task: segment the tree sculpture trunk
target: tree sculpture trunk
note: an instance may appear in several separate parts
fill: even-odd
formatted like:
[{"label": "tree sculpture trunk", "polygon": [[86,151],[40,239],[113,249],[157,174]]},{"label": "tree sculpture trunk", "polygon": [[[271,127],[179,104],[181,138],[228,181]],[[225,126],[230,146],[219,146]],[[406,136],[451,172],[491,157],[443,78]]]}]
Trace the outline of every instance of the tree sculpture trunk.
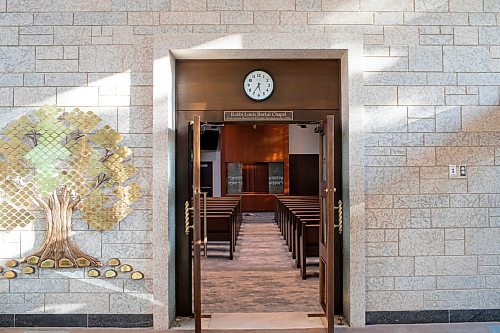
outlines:
[{"label": "tree sculpture trunk", "polygon": [[44,200],[40,198],[34,198],[44,210],[46,215],[47,228],[44,241],[39,250],[25,259],[28,263],[35,264],[42,267],[61,267],[59,268],[73,267],[102,266],[99,260],[84,253],[71,239],[71,223],[73,212],[75,208],[81,199],[72,195],[70,190],[66,186],[62,186],[55,190]]}]

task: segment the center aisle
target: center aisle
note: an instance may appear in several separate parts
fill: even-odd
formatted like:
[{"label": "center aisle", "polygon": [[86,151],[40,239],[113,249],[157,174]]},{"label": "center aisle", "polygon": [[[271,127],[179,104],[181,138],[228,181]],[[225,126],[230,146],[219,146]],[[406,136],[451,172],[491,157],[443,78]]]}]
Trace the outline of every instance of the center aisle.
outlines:
[{"label": "center aisle", "polygon": [[[202,313],[207,314],[215,313],[254,312],[298,312],[319,313],[323,312],[319,302],[319,279],[315,276],[302,280],[276,224],[273,219],[274,213],[244,213],[235,253],[233,261],[228,259],[228,245],[221,245],[210,243],[208,247],[208,259],[202,259]],[[307,269],[312,272],[318,268]]]}]

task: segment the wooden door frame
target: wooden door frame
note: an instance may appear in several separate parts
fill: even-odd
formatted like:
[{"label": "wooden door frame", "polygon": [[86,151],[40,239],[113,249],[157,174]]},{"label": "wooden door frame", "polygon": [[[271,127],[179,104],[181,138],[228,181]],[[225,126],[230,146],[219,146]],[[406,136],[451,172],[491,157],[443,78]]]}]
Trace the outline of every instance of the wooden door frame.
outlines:
[{"label": "wooden door frame", "polygon": [[[193,275],[191,268],[193,264],[186,246],[190,241],[181,230],[177,229],[176,234],[176,271],[178,284],[176,288],[177,302],[177,313],[182,316],[187,316],[191,314],[192,304],[187,300],[192,299],[192,289],[188,278]],[[241,124],[247,122],[224,122],[224,111],[189,111],[177,110],[176,115],[177,128],[176,139],[176,144],[178,148],[189,146],[187,125],[195,116],[199,116],[202,123],[225,124]],[[193,176],[186,172],[190,169],[185,167],[189,159],[187,150],[177,149],[176,160],[176,205],[176,222],[178,227],[184,223],[184,214],[183,209],[185,200],[190,200],[188,179]],[[294,121],[278,122],[282,124],[319,123],[329,115],[341,118],[340,110],[294,110]],[[342,259],[342,247],[341,236],[336,234],[337,248],[335,261],[338,274],[334,275],[335,283],[335,309],[338,310],[337,314],[343,313],[342,294],[343,290],[342,275],[343,270]],[[338,193],[342,193],[342,181],[341,176],[342,172],[341,157],[342,147],[340,143],[335,148],[335,155],[339,163],[335,164],[335,183]],[[336,121],[335,134],[337,142],[341,143],[341,134],[340,121]],[[258,124],[269,124],[273,122],[251,122]]]},{"label": "wooden door frame", "polygon": [[[152,185],[153,236],[153,268],[153,296],[155,301],[152,307],[155,329],[167,329],[175,319],[175,267],[172,263],[175,255],[175,206],[175,134],[176,130],[175,83],[175,59],[341,59],[341,87],[343,143],[342,157],[343,165],[343,191],[344,213],[344,242],[345,272],[343,277],[344,293],[344,314],[351,327],[362,327],[365,323],[365,237],[364,222],[365,218],[364,195],[363,138],[364,134],[363,121],[364,116],[362,75],[363,51],[363,36],[359,34],[312,33],[247,33],[243,34],[183,33],[155,35],[153,41],[153,132],[151,137],[153,142],[153,177],[156,181]],[[275,43],[277,37],[281,42]]]}]

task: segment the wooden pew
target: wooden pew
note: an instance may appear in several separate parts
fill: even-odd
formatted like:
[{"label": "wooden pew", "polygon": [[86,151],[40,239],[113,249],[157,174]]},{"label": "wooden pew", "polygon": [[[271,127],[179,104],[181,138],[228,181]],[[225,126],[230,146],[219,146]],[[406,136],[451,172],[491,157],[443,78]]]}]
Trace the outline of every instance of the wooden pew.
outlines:
[{"label": "wooden pew", "polygon": [[319,212],[319,208],[318,199],[311,199],[311,197],[294,197],[291,199],[281,199],[281,208],[282,212],[280,214],[281,222],[280,220],[282,234],[286,241],[290,251],[294,251],[293,243],[294,225],[294,217],[302,214],[305,215],[317,213]]},{"label": "wooden pew", "polygon": [[301,269],[301,275],[304,280],[307,276],[307,257],[319,257],[319,226],[320,214],[319,197],[289,196],[281,196],[276,196],[275,203],[275,219],[279,227],[289,249],[292,253],[292,257],[296,260],[296,266]]},{"label": "wooden pew", "polygon": [[314,204],[318,202],[318,198],[309,196],[277,196],[275,202],[275,219],[278,224],[279,228],[286,240],[288,240],[289,232],[287,228],[290,217],[288,210],[288,208],[295,207],[303,207],[310,202]]},{"label": "wooden pew", "polygon": [[[320,216],[316,214],[312,214],[310,215],[305,215],[297,216],[295,220],[294,229],[295,227],[294,234],[294,242],[295,246],[294,247],[295,252],[293,258],[296,259],[296,267],[299,268],[301,267],[301,240],[300,238],[302,234],[302,224],[319,224]],[[318,237],[319,240],[319,234]]]},{"label": "wooden pew", "polygon": [[298,238],[296,233],[299,232],[300,228],[298,221],[299,219],[304,218],[319,217],[319,207],[309,206],[304,207],[295,207],[289,208],[290,215],[289,219],[288,228],[288,239],[289,249],[292,253],[292,257],[296,259],[297,243]]},{"label": "wooden pew", "polygon": [[300,248],[300,271],[302,279],[307,279],[307,257],[319,257],[319,232],[320,224],[315,224],[301,223]]},{"label": "wooden pew", "polygon": [[[220,241],[229,242],[229,259],[233,260],[234,254],[235,246],[241,223],[241,201],[239,197],[208,197],[206,204],[206,212],[207,228],[206,237],[207,243],[213,241]],[[204,201],[202,197],[200,208],[201,226],[202,239],[205,239],[204,218],[205,220],[204,205]]]}]

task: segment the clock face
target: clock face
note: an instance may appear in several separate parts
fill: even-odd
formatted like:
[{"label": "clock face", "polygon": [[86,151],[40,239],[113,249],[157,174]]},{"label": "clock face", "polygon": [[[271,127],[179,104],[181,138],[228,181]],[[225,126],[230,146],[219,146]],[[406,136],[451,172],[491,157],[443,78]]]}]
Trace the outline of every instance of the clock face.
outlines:
[{"label": "clock face", "polygon": [[243,87],[246,94],[250,99],[257,101],[263,101],[267,99],[272,95],[274,88],[274,83],[272,78],[269,73],[262,70],[254,70],[247,75],[244,80]]}]

